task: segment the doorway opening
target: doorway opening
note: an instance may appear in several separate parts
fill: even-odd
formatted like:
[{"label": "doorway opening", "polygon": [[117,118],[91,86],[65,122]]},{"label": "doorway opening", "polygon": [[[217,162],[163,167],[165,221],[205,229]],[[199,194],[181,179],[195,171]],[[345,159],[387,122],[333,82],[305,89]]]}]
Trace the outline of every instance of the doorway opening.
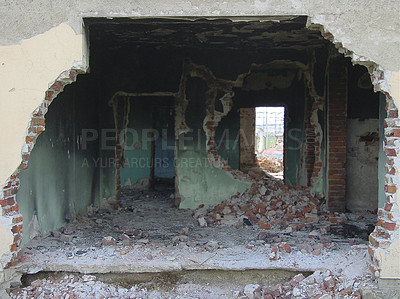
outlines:
[{"label": "doorway opening", "polygon": [[153,129],[158,138],[153,139],[152,151],[151,188],[154,190],[174,192],[174,178],[175,174],[174,151],[174,110],[173,103],[167,103],[166,104],[153,107],[152,117]]},{"label": "doorway opening", "polygon": [[263,171],[276,178],[283,180],[284,178],[284,129],[285,107],[256,107],[255,134],[256,145],[255,148],[257,163]]}]

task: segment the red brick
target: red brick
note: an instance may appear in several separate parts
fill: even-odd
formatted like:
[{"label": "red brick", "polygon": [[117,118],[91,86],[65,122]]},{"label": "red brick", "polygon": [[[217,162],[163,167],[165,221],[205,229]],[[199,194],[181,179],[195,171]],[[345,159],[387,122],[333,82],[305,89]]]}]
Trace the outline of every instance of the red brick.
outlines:
[{"label": "red brick", "polygon": [[62,82],[58,81],[54,81],[56,82],[49,88],[54,90],[56,91],[60,91],[62,90],[64,86]]},{"label": "red brick", "polygon": [[390,170],[386,169],[386,173],[387,173],[391,175],[395,175],[396,174],[396,170],[393,166]]},{"label": "red brick", "polygon": [[400,129],[393,129],[393,133],[394,137],[400,137]]},{"label": "red brick", "polygon": [[12,243],[10,250],[11,252],[15,252],[16,251],[18,247],[16,243],[14,243],[13,245]]},{"label": "red brick", "polygon": [[333,142],[329,142],[329,144],[330,148],[335,147],[344,147],[346,146],[345,142],[337,141],[331,141]]},{"label": "red brick", "polygon": [[329,188],[329,190],[343,190],[345,189],[345,185],[331,185],[330,183]]},{"label": "red brick", "polygon": [[345,179],[340,179],[334,180],[330,179],[329,182],[330,185],[344,185],[345,183]]},{"label": "red brick", "polygon": [[25,141],[27,143],[35,142],[36,138],[36,136],[32,137],[28,136],[26,136]]},{"label": "red brick", "polygon": [[10,197],[8,198],[7,199],[7,204],[11,206],[15,204],[15,202],[14,197]]},{"label": "red brick", "polygon": [[342,162],[337,161],[334,163],[329,163],[329,169],[340,169],[344,170],[345,166],[345,162],[344,161]]},{"label": "red brick", "polygon": [[394,231],[396,227],[396,223],[386,222],[385,222],[383,226],[384,228],[390,231]]},{"label": "red brick", "polygon": [[46,93],[45,98],[46,100],[51,101],[53,99],[54,91],[49,91],[49,89]]},{"label": "red brick", "polygon": [[396,151],[395,149],[387,148],[386,147],[385,152],[387,156],[396,157],[397,155]]},{"label": "red brick", "polygon": [[22,223],[21,225],[17,225],[12,227],[11,231],[14,233],[18,233],[22,228]]},{"label": "red brick", "polygon": [[332,175],[328,175],[328,179],[331,180],[344,180],[345,177],[342,175],[334,175],[330,174]]},{"label": "red brick", "polygon": [[22,216],[18,216],[20,217],[13,218],[12,223],[13,221],[13,225],[14,224],[18,223],[23,222],[23,217]]},{"label": "red brick", "polygon": [[395,187],[397,186],[391,186],[385,185],[385,191],[392,194],[395,193],[396,193],[397,188]]},{"label": "red brick", "polygon": [[262,220],[257,224],[259,225],[261,229],[270,229],[271,227],[271,225],[266,222],[267,221]]},{"label": "red brick", "polygon": [[369,241],[371,245],[377,248],[379,247],[379,242],[371,235],[369,235]]},{"label": "red brick", "polygon": [[341,168],[337,169],[329,169],[328,171],[328,175],[345,175],[346,172],[345,169]]},{"label": "red brick", "polygon": [[345,153],[346,151],[346,147],[344,146],[342,147],[331,147],[330,146],[329,151],[332,155],[332,153]]},{"label": "red brick", "polygon": [[329,163],[333,163],[342,162],[346,160],[346,153],[342,153],[340,156],[339,153],[335,153],[337,154],[332,154],[330,158],[328,160]]},{"label": "red brick", "polygon": [[5,189],[3,192],[4,197],[9,197],[13,195],[17,194],[18,190],[18,189],[14,187],[15,188]]},{"label": "red brick", "polygon": [[331,198],[339,198],[344,199],[345,193],[345,189],[341,189],[343,190],[336,190],[328,191],[328,197]]},{"label": "red brick", "polygon": [[44,128],[45,124],[45,120],[44,118],[34,117],[33,119],[32,117],[31,124],[33,126],[43,126]]},{"label": "red brick", "polygon": [[390,211],[392,209],[393,203],[390,203],[386,202],[385,205],[384,210],[386,211]]}]

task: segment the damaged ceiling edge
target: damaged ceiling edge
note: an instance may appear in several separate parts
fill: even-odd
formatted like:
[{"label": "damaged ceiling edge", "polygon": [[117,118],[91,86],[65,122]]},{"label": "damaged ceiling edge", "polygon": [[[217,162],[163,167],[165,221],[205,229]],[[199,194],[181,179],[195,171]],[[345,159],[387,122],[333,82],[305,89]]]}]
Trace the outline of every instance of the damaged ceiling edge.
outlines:
[{"label": "damaged ceiling edge", "polygon": [[244,22],[254,21],[267,22],[277,22],[288,21],[293,20],[297,18],[309,18],[305,15],[253,15],[233,16],[229,15],[211,16],[200,16],[175,16],[171,15],[157,16],[135,16],[129,17],[121,15],[122,16],[99,16],[93,17],[89,15],[82,15],[81,18],[85,20],[90,24],[94,20],[99,21],[103,20],[106,22],[112,22],[116,18],[116,24],[122,20],[127,22],[136,20],[139,21],[148,20],[164,22],[170,20],[171,22],[176,21],[199,21],[203,20],[214,21],[221,21]]}]

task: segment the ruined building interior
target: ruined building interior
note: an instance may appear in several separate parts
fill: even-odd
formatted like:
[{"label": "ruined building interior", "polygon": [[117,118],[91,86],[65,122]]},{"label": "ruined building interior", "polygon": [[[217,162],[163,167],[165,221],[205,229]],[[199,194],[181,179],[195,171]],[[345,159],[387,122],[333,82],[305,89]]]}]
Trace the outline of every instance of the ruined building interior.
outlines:
[{"label": "ruined building interior", "polygon": [[[376,229],[378,207],[384,209],[388,187],[384,180],[391,151],[384,150],[385,118],[398,118],[397,111],[384,94],[375,90],[371,76],[373,65],[356,65],[333,41],[332,37],[319,26],[307,24],[307,16],[252,18],[179,19],[167,18],[84,18],[85,37],[89,48],[89,70],[85,73],[72,69],[48,88],[44,102],[33,114],[26,141],[32,147],[20,167],[16,202],[24,222],[14,230],[19,240],[17,253],[6,267],[6,275],[16,275],[8,290],[14,299],[37,293],[42,296],[51,289],[53,295],[64,292],[60,283],[81,284],[82,295],[90,289],[87,285],[91,280],[99,291],[107,289],[116,297],[175,296],[185,298],[289,298],[356,298],[369,292],[379,296],[380,289],[374,290],[373,275],[379,266],[374,258],[373,246],[379,248],[383,232]],[[277,179],[266,173],[257,164],[255,150],[255,107],[284,107],[283,160],[283,180]]]}]

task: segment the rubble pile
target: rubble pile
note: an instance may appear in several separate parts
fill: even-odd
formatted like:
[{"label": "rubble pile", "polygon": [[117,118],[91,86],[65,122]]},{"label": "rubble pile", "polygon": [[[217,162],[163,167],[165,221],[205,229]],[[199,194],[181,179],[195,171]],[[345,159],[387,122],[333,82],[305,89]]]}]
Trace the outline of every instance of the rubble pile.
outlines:
[{"label": "rubble pile", "polygon": [[[375,293],[370,286],[370,282],[363,282],[355,280],[348,281],[339,275],[334,275],[331,271],[328,270],[324,271],[316,271],[306,278],[301,274],[296,275],[289,282],[272,286],[261,286],[257,284],[246,285],[238,294],[238,298],[243,299],[254,299],[258,298],[271,299],[277,298],[281,299],[300,298],[326,299],[341,298],[361,298],[361,295],[366,293],[373,294]],[[370,298],[377,298],[375,297],[367,297]]]},{"label": "rubble pile", "polygon": [[258,156],[257,159],[257,163],[262,169],[268,173],[278,173],[283,171],[283,159],[281,158],[269,158],[261,156]]},{"label": "rubble pile", "polygon": [[141,290],[134,286],[129,289],[114,285],[107,284],[97,280],[96,276],[90,275],[84,275],[81,277],[70,274],[58,279],[51,276],[46,279],[38,279],[34,281],[28,286],[24,288],[15,289],[9,294],[11,298],[62,298],[74,299],[81,298],[144,298],[146,295],[146,290]]},{"label": "rubble pile", "polygon": [[292,187],[284,185],[281,181],[264,177],[260,179],[260,176],[250,170],[249,175],[254,178],[252,186],[240,194],[235,195],[230,199],[223,202],[213,207],[200,205],[198,209],[194,212],[194,216],[197,220],[200,226],[233,225],[237,227],[257,225],[262,229],[271,230],[278,230],[284,233],[291,233],[301,230],[310,229],[311,226],[318,227],[319,233],[323,234],[329,232],[331,224],[336,224],[346,220],[346,216],[341,213],[329,212],[323,208],[324,197],[318,196],[314,196],[311,192],[309,188],[300,186]]},{"label": "rubble pile", "polygon": [[185,283],[177,283],[174,287],[155,290],[151,284],[147,284],[150,289],[144,288],[138,285],[124,287],[116,283],[107,283],[93,275],[55,274],[46,278],[33,280],[30,285],[22,288],[15,289],[9,293],[11,298],[66,298],[70,299],[85,298],[215,298],[266,299],[304,298],[321,299],[346,298],[350,299],[361,298],[383,298],[373,281],[369,278],[359,279],[346,279],[343,275],[333,273],[329,270],[319,271],[319,270],[309,275],[298,274],[288,281],[274,285],[249,284],[225,291],[199,284]]}]

